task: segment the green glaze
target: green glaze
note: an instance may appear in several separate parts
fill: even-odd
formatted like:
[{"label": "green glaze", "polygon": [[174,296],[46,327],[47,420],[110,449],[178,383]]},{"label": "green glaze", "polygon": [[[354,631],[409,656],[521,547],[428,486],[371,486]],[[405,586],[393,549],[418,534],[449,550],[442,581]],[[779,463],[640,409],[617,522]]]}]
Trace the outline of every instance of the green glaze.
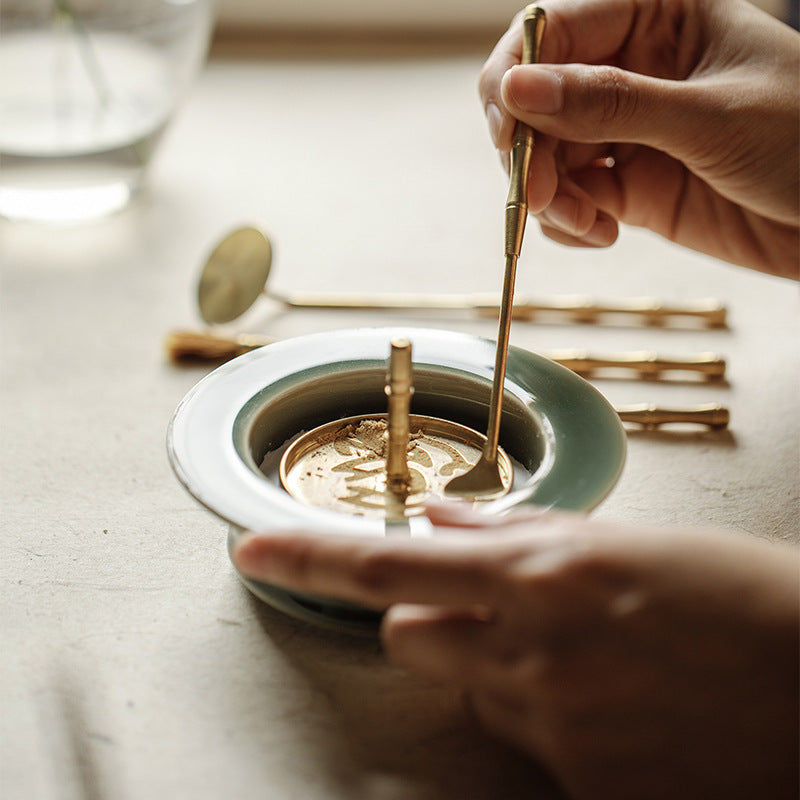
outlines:
[{"label": "green glaze", "polygon": [[[385,411],[384,383],[390,340],[398,335],[412,340],[415,390],[411,413],[446,418],[485,432],[495,353],[495,342],[459,333],[424,329],[395,328],[344,330],[289,339],[246,354],[217,369],[191,390],[174,414],[168,433],[168,452],[175,473],[190,493],[230,525],[229,547],[244,530],[299,529],[384,536],[384,523],[305,506],[263,476],[258,467],[265,453],[276,448],[296,433],[340,417]],[[502,499],[481,505],[486,513],[500,512],[521,504],[584,511],[594,508],[608,495],[620,476],[626,455],[626,435],[615,411],[594,387],[567,369],[539,355],[514,347],[509,350],[500,445],[534,474]],[[373,630],[379,616],[350,604],[294,594],[244,578],[245,584],[260,598],[295,617],[350,630]],[[408,535],[430,535],[430,531],[410,529]]]}]

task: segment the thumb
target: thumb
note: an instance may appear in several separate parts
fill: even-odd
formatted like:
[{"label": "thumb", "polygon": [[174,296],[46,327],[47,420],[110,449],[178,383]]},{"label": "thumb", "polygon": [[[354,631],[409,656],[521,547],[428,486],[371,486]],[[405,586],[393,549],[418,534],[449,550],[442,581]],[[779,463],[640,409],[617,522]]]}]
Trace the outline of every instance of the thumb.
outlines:
[{"label": "thumb", "polygon": [[697,131],[690,133],[688,128],[696,128],[702,116],[692,111],[694,93],[685,82],[667,81],[605,65],[566,64],[562,65],[521,65],[513,67],[504,76],[501,87],[502,99],[509,112],[541,132],[563,140],[586,143],[621,142],[644,144],[677,155]]}]

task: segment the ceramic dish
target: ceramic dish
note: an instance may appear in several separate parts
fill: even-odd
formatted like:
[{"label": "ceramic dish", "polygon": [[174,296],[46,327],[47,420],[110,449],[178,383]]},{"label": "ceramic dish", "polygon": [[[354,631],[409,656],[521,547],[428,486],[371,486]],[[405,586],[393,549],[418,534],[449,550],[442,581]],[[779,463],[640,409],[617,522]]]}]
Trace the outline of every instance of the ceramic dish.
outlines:
[{"label": "ceramic dish", "polygon": [[[496,349],[493,341],[459,333],[424,329],[394,328],[343,330],[285,340],[251,352],[220,367],[198,383],[178,406],[169,426],[167,446],[172,468],[190,494],[230,525],[229,546],[243,530],[301,529],[379,536],[387,534],[385,521],[352,516],[301,504],[260,470],[264,457],[301,432],[335,419],[385,411],[384,383],[390,339],[401,335],[412,340],[415,392],[411,412],[448,419],[482,432],[485,427]],[[519,504],[588,511],[601,502],[617,482],[625,460],[626,437],[616,412],[596,389],[569,370],[541,356],[512,346],[509,351],[500,444],[526,471],[506,497],[480,505],[484,513],[498,513]],[[265,601],[287,613],[318,623],[353,630],[374,628],[377,614],[349,604],[287,592],[280,588],[243,578],[248,588]],[[407,536],[430,535],[430,526],[425,517],[408,520]]]}]

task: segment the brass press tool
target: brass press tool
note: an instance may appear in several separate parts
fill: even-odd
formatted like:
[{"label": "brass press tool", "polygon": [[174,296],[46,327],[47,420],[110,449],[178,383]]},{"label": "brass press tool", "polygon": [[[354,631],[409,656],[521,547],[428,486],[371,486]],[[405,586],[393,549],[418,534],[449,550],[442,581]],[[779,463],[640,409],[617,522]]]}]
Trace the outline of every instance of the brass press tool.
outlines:
[{"label": "brass press tool", "polygon": [[408,463],[408,449],[410,434],[410,403],[413,392],[412,377],[412,349],[410,341],[404,338],[397,338],[392,340],[385,392],[388,400],[387,429],[387,451],[386,460],[387,486],[393,493],[402,495],[408,492],[410,477]]},{"label": "brass press tool", "polygon": [[[528,174],[534,143],[534,131],[525,123],[517,120],[510,160],[510,184],[505,211],[505,267],[492,389],[490,400],[487,439],[479,461],[469,471],[452,479],[446,486],[445,493],[471,500],[485,499],[502,494],[505,490],[498,463],[499,435],[517,264],[521,250],[528,210],[527,197]],[[523,46],[522,63],[531,64],[539,61],[546,19],[543,9],[535,5],[529,5],[526,9],[523,22]]]}]

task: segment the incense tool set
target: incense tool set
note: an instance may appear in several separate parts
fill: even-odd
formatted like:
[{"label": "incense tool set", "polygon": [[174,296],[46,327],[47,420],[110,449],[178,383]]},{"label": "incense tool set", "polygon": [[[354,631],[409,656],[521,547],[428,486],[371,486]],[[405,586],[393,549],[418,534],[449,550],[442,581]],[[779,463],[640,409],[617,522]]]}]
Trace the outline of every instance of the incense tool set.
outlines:
[{"label": "incense tool set", "polygon": [[[596,388],[578,375],[615,368],[648,380],[677,372],[705,381],[723,380],[726,364],[716,353],[702,353],[676,358],[648,352],[601,355],[572,351],[542,355],[509,345],[511,319],[556,312],[582,322],[595,322],[605,314],[631,314],[646,324],[662,324],[668,316],[687,316],[711,327],[726,325],[725,309],[716,300],[681,306],[649,300],[604,304],[585,298],[514,302],[514,284],[527,216],[527,182],[535,132],[520,121],[514,133],[505,221],[504,279],[501,297],[447,296],[280,295],[266,291],[273,256],[270,241],[255,228],[241,228],[228,236],[214,249],[201,274],[197,298],[201,319],[211,327],[236,320],[264,296],[289,308],[467,311],[499,317],[496,341],[450,331],[403,327],[340,330],[276,341],[263,336],[211,330],[172,332],[165,343],[172,362],[219,362],[181,401],[169,425],[167,448],[173,471],[190,495],[227,523],[229,548],[245,530],[310,530],[325,534],[428,537],[435,533],[423,510],[430,499],[470,502],[478,512],[492,516],[523,506],[590,511],[606,497],[620,477],[626,457],[627,434],[622,421],[650,428],[688,420],[717,430],[728,426],[727,409],[714,405],[685,409],[664,409],[648,405],[614,409]],[[335,599],[305,595],[239,576],[255,595],[282,611],[315,624],[351,631],[375,631],[379,614]],[[534,4],[525,11],[523,63],[537,62],[545,26],[545,12]]]}]

